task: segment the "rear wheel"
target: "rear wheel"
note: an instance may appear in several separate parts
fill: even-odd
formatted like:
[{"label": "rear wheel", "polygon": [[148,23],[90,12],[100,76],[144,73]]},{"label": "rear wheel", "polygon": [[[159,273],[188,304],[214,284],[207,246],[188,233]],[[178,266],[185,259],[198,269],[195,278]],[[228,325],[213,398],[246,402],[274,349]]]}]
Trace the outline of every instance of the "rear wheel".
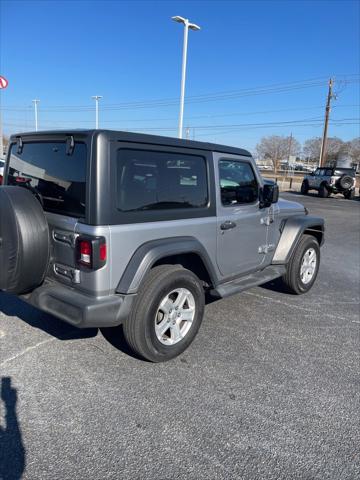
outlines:
[{"label": "rear wheel", "polygon": [[318,193],[321,198],[326,198],[330,196],[330,193],[325,184],[321,184],[319,189]]},{"label": "rear wheel", "polygon": [[346,199],[351,199],[351,200],[355,198],[355,189],[351,189],[353,190],[349,190],[345,192],[343,192],[343,194]]},{"label": "rear wheel", "polygon": [[130,347],[139,355],[153,362],[163,362],[171,359],[182,353],[192,342],[201,324],[204,312],[204,291],[199,279],[190,271],[185,269],[181,266],[163,265],[154,268],[146,276],[136,298],[135,305],[129,317],[123,325],[124,335]]},{"label": "rear wheel", "polygon": [[289,292],[296,294],[303,294],[310,290],[316,279],[318,272],[320,261],[320,248],[316,239],[310,235],[303,235],[298,244],[288,264],[286,273],[282,279]]},{"label": "rear wheel", "polygon": [[303,181],[301,185],[301,194],[306,195],[308,194],[309,189],[309,185],[307,181]]}]

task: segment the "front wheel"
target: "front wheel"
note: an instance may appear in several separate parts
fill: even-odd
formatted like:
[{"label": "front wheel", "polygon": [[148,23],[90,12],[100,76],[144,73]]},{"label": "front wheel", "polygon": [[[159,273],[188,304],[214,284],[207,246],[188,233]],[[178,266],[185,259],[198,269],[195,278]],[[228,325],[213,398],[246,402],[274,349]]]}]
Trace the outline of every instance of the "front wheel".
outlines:
[{"label": "front wheel", "polygon": [[286,273],[282,279],[289,292],[299,295],[305,293],[311,289],[316,279],[318,273],[320,261],[320,248],[316,239],[310,235],[303,235],[298,244],[288,264]]},{"label": "front wheel", "polygon": [[162,265],[154,268],[147,274],[138,292],[133,310],[123,326],[125,338],[133,351],[148,360],[155,362],[163,362],[171,359],[182,353],[191,343],[197,334],[203,318],[204,310],[204,290],[198,277],[188,270],[179,265]]},{"label": "front wheel", "polygon": [[321,198],[326,198],[330,196],[330,193],[325,184],[321,184],[318,193]]},{"label": "front wheel", "polygon": [[301,194],[306,195],[308,194],[309,189],[309,185],[307,181],[303,181],[301,185]]}]

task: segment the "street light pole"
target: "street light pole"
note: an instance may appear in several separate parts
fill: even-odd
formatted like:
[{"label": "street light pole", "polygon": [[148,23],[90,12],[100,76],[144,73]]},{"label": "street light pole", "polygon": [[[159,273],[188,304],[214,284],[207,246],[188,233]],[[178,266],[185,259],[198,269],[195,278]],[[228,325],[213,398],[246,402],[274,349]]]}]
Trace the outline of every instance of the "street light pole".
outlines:
[{"label": "street light pole", "polygon": [[32,101],[34,104],[35,120],[35,131],[38,131],[38,103],[41,101],[37,99],[32,100]]},{"label": "street light pole", "polygon": [[99,127],[99,100],[104,97],[100,96],[92,96],[92,100],[93,98],[95,101],[95,111],[96,115],[95,124],[96,125],[95,128],[98,129]]},{"label": "street light pole", "polygon": [[184,110],[185,88],[186,74],[187,56],[188,34],[189,29],[196,31],[200,30],[200,27],[197,25],[189,22],[189,20],[179,16],[175,16],[171,19],[184,25],[183,55],[182,56],[182,68],[181,83],[180,102],[179,122],[178,131],[178,137],[182,139],[183,131],[183,120]]}]

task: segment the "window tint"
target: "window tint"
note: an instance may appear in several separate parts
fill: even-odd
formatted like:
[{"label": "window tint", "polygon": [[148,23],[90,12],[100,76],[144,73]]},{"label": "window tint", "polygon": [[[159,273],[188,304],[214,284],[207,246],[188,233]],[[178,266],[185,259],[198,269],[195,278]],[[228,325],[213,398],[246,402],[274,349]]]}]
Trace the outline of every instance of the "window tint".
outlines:
[{"label": "window tint", "polygon": [[332,169],[326,169],[325,174],[327,176],[331,176],[332,174]]},{"label": "window tint", "polygon": [[45,210],[70,216],[85,217],[86,164],[87,160],[87,151],[85,143],[76,143],[72,155],[66,155],[66,142],[43,142],[41,143],[24,143],[22,153],[17,153],[17,146],[13,144],[10,151],[10,159],[8,184],[21,186],[41,195]]},{"label": "window tint", "polygon": [[256,201],[258,197],[258,184],[254,172],[249,163],[245,162],[226,160],[220,160],[219,165],[219,171],[221,195],[222,204],[228,206],[241,204],[252,203]]},{"label": "window tint", "polygon": [[208,195],[206,165],[205,158],[198,156],[153,151],[122,149],[118,151],[117,178],[117,208],[124,212],[128,211],[204,207],[208,202]]}]

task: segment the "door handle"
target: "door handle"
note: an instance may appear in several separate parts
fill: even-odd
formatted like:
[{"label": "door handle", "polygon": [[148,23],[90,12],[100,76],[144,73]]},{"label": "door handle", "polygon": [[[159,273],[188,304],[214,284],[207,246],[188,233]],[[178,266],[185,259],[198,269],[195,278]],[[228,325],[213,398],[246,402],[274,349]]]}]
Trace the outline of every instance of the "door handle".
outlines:
[{"label": "door handle", "polygon": [[236,223],[228,220],[229,221],[226,221],[220,225],[220,229],[223,230],[228,230],[232,229],[236,227]]}]

